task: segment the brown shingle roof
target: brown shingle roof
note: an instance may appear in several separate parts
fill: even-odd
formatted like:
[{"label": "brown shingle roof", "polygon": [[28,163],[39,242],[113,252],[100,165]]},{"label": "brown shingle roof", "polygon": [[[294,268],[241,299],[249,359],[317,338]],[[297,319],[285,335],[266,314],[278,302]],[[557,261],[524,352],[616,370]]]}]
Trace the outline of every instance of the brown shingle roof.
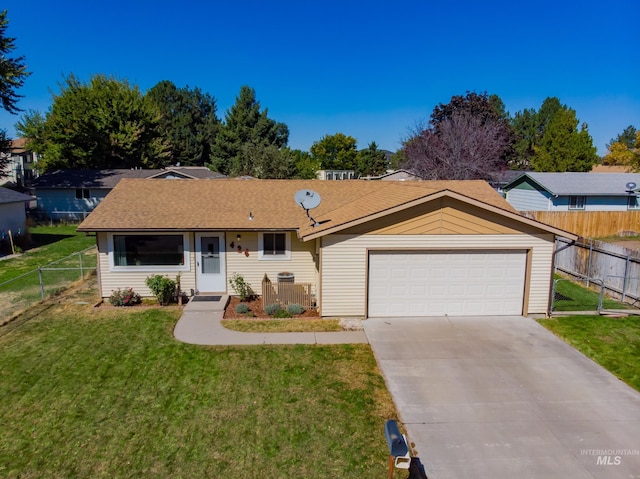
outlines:
[{"label": "brown shingle roof", "polygon": [[[294,202],[294,194],[301,189],[312,189],[320,194],[323,202],[310,213],[321,225],[311,230],[315,233],[370,216],[443,191],[450,191],[510,213],[515,213],[514,209],[484,181],[435,181],[389,182],[295,180],[240,180],[236,179],[200,180],[178,180],[128,179],[124,178],[116,186],[79,227],[80,231],[135,230],[295,230],[305,231],[309,229],[309,221],[304,210]],[[248,220],[251,212],[254,220]]]}]

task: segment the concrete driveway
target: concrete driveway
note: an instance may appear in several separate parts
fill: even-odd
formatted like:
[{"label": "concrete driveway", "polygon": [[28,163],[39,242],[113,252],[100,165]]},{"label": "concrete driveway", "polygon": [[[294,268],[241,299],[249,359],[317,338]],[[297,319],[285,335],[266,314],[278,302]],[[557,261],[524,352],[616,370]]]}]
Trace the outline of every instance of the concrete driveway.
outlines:
[{"label": "concrete driveway", "polygon": [[370,319],[364,322],[366,333],[407,432],[409,441],[413,443],[430,479],[499,478],[640,479],[640,394],[549,332],[532,319],[519,317],[498,317]]}]

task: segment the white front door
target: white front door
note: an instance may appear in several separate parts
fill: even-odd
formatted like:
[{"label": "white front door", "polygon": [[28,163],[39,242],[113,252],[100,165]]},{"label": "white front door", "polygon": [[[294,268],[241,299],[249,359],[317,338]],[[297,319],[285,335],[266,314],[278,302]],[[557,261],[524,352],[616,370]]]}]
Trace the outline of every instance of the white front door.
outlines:
[{"label": "white front door", "polygon": [[199,292],[226,292],[225,244],[225,240],[224,233],[196,233],[196,287]]}]

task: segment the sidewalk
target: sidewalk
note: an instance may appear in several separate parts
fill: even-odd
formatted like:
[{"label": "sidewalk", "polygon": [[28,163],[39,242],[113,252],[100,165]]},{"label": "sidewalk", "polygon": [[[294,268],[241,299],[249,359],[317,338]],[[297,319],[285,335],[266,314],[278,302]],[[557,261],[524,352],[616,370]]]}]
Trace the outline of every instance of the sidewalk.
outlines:
[{"label": "sidewalk", "polygon": [[222,326],[221,322],[228,296],[222,296],[219,301],[190,301],[185,307],[182,315],[175,326],[174,333],[175,338],[184,343],[202,345],[257,345],[268,344],[272,345],[281,344],[341,344],[368,343],[365,331],[318,332],[320,333],[305,332],[295,333],[252,333],[233,331]]}]

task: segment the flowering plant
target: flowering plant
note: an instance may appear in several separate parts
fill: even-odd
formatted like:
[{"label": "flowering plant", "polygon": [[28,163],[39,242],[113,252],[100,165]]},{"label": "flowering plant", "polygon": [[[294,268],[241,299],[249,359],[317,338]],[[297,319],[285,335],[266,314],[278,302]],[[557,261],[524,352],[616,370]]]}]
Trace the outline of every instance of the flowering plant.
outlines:
[{"label": "flowering plant", "polygon": [[119,288],[113,291],[111,296],[109,297],[109,301],[112,305],[117,306],[130,306],[135,305],[141,303],[141,297],[138,293],[134,292],[132,288],[121,289]]}]

